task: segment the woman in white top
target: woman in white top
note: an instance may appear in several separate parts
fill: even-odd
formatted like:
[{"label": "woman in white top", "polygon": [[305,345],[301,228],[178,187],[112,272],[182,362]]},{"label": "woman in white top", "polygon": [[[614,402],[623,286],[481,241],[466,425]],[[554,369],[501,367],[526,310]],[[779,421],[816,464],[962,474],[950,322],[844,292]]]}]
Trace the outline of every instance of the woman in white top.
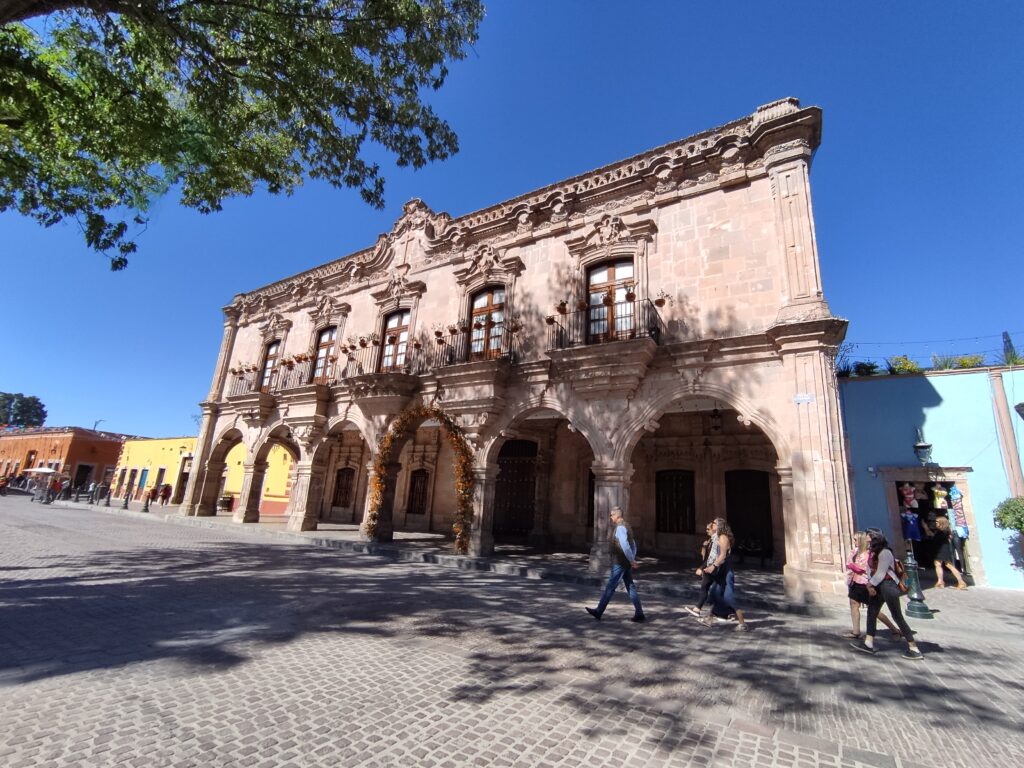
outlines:
[{"label": "woman in white top", "polygon": [[866,633],[863,641],[850,644],[853,649],[869,654],[877,653],[874,647],[874,636],[879,612],[884,604],[908,643],[908,650],[903,654],[903,658],[909,660],[923,660],[923,655],[920,651],[914,638],[914,634],[903,616],[900,600],[901,595],[895,570],[895,559],[887,541],[879,529],[870,529],[868,533],[870,538],[869,548],[873,556],[870,562],[870,570],[867,586],[871,601],[868,607]]}]

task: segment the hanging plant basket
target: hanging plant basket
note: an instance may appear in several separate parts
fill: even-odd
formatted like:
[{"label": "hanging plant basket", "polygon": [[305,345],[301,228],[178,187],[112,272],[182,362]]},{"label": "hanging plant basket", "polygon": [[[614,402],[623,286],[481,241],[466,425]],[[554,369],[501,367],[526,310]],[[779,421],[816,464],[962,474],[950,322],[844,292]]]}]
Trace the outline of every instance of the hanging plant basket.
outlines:
[{"label": "hanging plant basket", "polygon": [[577,309],[581,311],[588,309],[588,301],[581,299],[577,303]]},{"label": "hanging plant basket", "polygon": [[397,341],[397,336],[395,335],[389,335],[387,338],[387,343],[390,345],[394,345]]},{"label": "hanging plant basket", "polygon": [[483,323],[482,323],[478,321],[473,323],[473,328],[476,330],[481,330],[483,327]]},{"label": "hanging plant basket", "polygon": [[545,319],[546,323],[550,326],[554,325],[556,320],[554,316],[547,316]]},{"label": "hanging plant basket", "polygon": [[636,293],[631,290],[627,292],[625,296],[626,300],[630,302],[635,301],[636,297]]},{"label": "hanging plant basket", "polygon": [[655,299],[654,298],[654,302],[655,306],[660,308],[665,306],[666,301],[663,297],[659,297]]},{"label": "hanging plant basket", "polygon": [[602,299],[602,303],[606,306],[611,306],[614,302],[614,297],[610,293],[605,295]]},{"label": "hanging plant basket", "polygon": [[561,301],[556,305],[556,309],[559,314],[563,315],[567,314],[568,309],[566,301]]},{"label": "hanging plant basket", "polygon": [[443,336],[443,331],[441,330],[435,330],[434,333],[435,337],[439,339]]},{"label": "hanging plant basket", "polygon": [[367,345],[367,340],[363,339],[359,339],[359,346],[365,348]]},{"label": "hanging plant basket", "polygon": [[437,344],[442,345],[446,343],[443,337],[439,335],[436,339]]}]

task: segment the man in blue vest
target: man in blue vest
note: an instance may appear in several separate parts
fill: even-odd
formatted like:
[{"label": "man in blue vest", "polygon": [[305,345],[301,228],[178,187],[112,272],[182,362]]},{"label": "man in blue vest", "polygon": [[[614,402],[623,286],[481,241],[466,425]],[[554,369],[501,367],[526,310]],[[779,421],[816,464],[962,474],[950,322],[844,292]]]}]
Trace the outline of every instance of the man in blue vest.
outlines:
[{"label": "man in blue vest", "polygon": [[609,548],[612,560],[611,573],[597,608],[586,607],[586,611],[596,619],[600,619],[620,580],[624,582],[636,612],[631,620],[635,622],[645,622],[645,617],[632,574],[632,569],[638,566],[636,561],[637,553],[636,544],[628,525],[623,518],[621,509],[617,505],[609,511],[612,527],[609,538]]}]

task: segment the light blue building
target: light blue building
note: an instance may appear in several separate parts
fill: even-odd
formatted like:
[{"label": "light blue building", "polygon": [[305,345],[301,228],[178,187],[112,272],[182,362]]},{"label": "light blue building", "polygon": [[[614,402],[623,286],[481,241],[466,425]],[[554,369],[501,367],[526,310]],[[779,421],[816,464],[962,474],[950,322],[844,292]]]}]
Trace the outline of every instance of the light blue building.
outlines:
[{"label": "light blue building", "polygon": [[[940,371],[912,375],[857,377],[839,380],[847,439],[856,524],[859,528],[875,526],[885,531],[901,553],[904,547],[899,512],[905,498],[914,497],[924,510],[949,503],[960,491],[970,535],[967,544],[968,561],[976,585],[1024,589],[1024,557],[1019,534],[995,528],[992,509],[1007,496],[1024,496],[1024,479],[1021,472],[1024,418],[1015,407],[1024,402],[1024,368],[993,367],[979,369]],[[931,443],[931,459],[922,464],[926,446],[918,445],[920,428],[924,443]]]}]

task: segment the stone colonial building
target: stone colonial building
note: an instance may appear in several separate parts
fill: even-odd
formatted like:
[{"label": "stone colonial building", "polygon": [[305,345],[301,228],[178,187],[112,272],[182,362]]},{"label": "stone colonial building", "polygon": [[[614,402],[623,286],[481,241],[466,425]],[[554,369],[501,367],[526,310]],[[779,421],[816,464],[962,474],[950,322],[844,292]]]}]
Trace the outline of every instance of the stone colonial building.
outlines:
[{"label": "stone colonial building", "polygon": [[[843,556],[852,528],[844,442],[831,360],[847,323],[832,316],[823,295],[809,188],[810,164],[821,137],[821,111],[788,97],[733,122],[455,219],[413,199],[393,228],[372,247],[235,298],[226,308],[223,342],[208,398],[184,505],[186,514],[213,514],[225,456],[239,442],[246,447],[245,477],[236,521],[256,521],[268,452],[279,444],[295,459],[288,512],[293,529],[313,529],[322,521],[360,522],[374,484],[374,451],[398,415],[412,406],[437,406],[464,427],[473,456],[473,508],[470,553],[486,554],[502,539],[589,550],[593,569],[605,567],[607,512],[614,504],[624,507],[645,553],[691,556],[709,519],[726,515],[743,545],[783,568],[791,592],[843,590]],[[386,540],[394,529],[450,532],[456,505],[452,448],[435,419],[426,419],[400,441],[387,468],[377,536]]]}]

